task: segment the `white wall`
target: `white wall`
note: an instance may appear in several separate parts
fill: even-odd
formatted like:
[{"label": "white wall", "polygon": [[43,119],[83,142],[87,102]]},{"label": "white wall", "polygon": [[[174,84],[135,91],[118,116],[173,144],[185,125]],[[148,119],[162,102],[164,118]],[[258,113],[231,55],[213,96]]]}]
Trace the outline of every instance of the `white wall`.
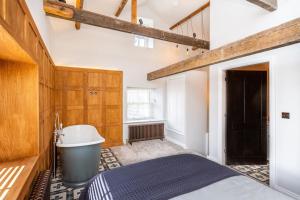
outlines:
[{"label": "white wall", "polygon": [[[226,108],[223,104],[224,88],[224,83],[223,79],[224,71],[228,69],[263,62],[270,62],[270,134],[271,150],[270,148],[271,185],[279,190],[284,191],[295,197],[300,198],[300,125],[300,107],[299,103],[300,93],[300,56],[300,44],[282,48],[246,57],[215,65],[210,67],[210,113],[209,122],[210,142],[210,158],[224,164],[224,139],[223,128],[225,120],[223,113]],[[242,38],[255,33],[285,22],[295,18],[300,17],[299,6],[300,8],[300,1],[296,0],[278,0],[278,10],[271,13],[246,1],[234,0],[222,1],[224,0],[213,0],[211,3],[211,45],[215,48]],[[285,120],[281,118],[281,112],[290,112],[292,116],[290,120]]]},{"label": "white wall", "polygon": [[206,147],[207,145],[208,119],[208,86],[207,88],[208,82],[208,71],[206,67],[202,70],[196,71],[192,71],[187,73],[187,83],[186,88],[187,92],[186,101],[186,145],[188,149],[195,151],[203,155],[207,156],[207,151]]},{"label": "white wall", "polygon": [[43,1],[30,0],[26,0],[26,3],[29,9],[37,27],[38,27],[39,32],[46,46],[46,47],[50,54],[51,54],[51,49],[52,51],[50,37],[51,31],[49,28],[50,22],[49,18],[45,15],[42,9],[43,7]]},{"label": "white wall", "polygon": [[[177,119],[176,124],[181,124],[178,130],[172,127],[167,126],[167,139],[184,147],[195,152],[199,153],[203,155],[207,155],[207,148],[208,116],[208,69],[206,68],[202,70],[197,70],[186,72],[182,74],[169,77],[167,83],[167,103],[169,103],[169,97],[174,98],[170,101],[177,100],[176,104],[172,107],[170,107],[170,112],[167,112],[167,121],[174,117],[175,114]],[[176,82],[175,87],[170,87],[170,82],[175,80]],[[175,93],[175,97],[170,95],[168,93]],[[181,100],[178,102],[179,99],[183,99]]]}]

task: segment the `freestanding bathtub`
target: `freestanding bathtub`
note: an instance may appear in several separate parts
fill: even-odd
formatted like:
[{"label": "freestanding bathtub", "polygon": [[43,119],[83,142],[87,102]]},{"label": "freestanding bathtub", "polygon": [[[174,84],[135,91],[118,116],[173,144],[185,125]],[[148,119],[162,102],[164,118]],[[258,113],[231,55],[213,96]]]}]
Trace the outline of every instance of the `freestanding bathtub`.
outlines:
[{"label": "freestanding bathtub", "polygon": [[62,130],[62,134],[56,144],[59,150],[61,157],[62,169],[63,181],[64,185],[71,187],[76,187],[81,186],[87,183],[87,181],[93,177],[98,173],[98,169],[100,160],[100,144],[106,140],[102,137],[101,137],[96,128],[92,126],[88,125],[76,125],[67,127]]}]

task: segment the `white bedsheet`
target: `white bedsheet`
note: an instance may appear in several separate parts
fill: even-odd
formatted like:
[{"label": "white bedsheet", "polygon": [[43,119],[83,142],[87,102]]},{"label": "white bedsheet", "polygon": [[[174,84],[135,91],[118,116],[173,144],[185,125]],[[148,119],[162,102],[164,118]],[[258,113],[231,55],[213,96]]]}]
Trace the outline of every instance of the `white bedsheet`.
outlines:
[{"label": "white bedsheet", "polygon": [[247,177],[243,176],[235,176],[218,182],[198,190],[173,198],[171,200],[293,200],[293,198],[289,197],[262,184]]}]

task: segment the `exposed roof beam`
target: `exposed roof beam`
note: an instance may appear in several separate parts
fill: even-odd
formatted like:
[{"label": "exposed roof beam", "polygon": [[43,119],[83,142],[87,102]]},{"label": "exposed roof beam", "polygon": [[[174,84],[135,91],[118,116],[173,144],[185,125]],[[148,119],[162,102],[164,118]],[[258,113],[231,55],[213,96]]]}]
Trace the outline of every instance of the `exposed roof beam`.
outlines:
[{"label": "exposed roof beam", "polygon": [[137,22],[137,0],[131,0],[131,22],[136,24]]},{"label": "exposed roof beam", "polygon": [[238,58],[274,49],[290,45],[297,43],[300,43],[300,18],[296,19],[283,24],[253,35],[246,38],[207,52],[202,54],[166,67],[150,73],[148,75],[148,80],[153,80],[175,74],[204,67],[211,65]]},{"label": "exposed roof beam", "polygon": [[[82,10],[83,8],[83,6],[84,0],[76,0],[76,8]],[[79,30],[81,26],[80,22],[77,22],[76,20],[75,24],[75,28],[78,30]]]},{"label": "exposed roof beam", "polygon": [[99,27],[115,30],[128,33],[144,36],[165,41],[172,42],[189,46],[197,47],[205,49],[209,49],[209,43],[210,42],[190,37],[172,33],[161,30],[143,26],[125,21],[106,16],[99,14],[83,10],[78,10],[73,6],[58,2],[49,1],[44,3],[44,11],[49,15],[54,17],[82,23]]},{"label": "exposed roof beam", "polygon": [[269,11],[271,11],[271,12],[276,10],[277,8],[277,0],[246,0],[261,7]]},{"label": "exposed roof beam", "polygon": [[208,2],[193,12],[181,20],[170,27],[169,29],[172,30],[181,25],[198,14],[200,13],[208,7],[210,6],[210,1]]},{"label": "exposed roof beam", "polygon": [[129,0],[121,0],[121,2],[115,14],[116,17],[119,17],[122,12],[128,1]]}]

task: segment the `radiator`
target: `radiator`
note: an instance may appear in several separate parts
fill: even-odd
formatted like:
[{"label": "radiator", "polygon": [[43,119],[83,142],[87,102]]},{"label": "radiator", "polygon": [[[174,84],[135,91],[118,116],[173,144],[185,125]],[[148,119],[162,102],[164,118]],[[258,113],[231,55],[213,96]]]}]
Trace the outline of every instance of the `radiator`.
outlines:
[{"label": "radiator", "polygon": [[38,176],[33,185],[34,185],[32,191],[30,195],[29,200],[50,200],[50,183],[51,175],[50,170],[45,170],[47,171],[40,172]]},{"label": "radiator", "polygon": [[128,141],[131,145],[132,143],[133,142],[142,141],[156,139],[164,139],[164,123],[158,123],[154,124],[150,124],[134,125],[130,125],[129,128],[129,139]]}]

